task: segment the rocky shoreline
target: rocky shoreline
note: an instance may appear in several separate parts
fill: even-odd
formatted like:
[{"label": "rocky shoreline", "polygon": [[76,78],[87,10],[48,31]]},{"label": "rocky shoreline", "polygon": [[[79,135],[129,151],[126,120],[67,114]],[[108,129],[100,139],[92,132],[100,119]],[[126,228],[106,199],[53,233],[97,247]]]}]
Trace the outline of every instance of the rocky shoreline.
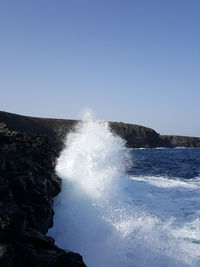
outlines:
[{"label": "rocky shoreline", "polygon": [[53,202],[53,198],[61,191],[61,179],[56,175],[54,170],[57,158],[61,149],[61,144],[54,138],[48,135],[30,134],[9,130],[5,123],[1,123],[0,134],[0,167],[1,171],[0,184],[0,266],[5,267],[13,267],[11,266],[23,267],[64,266],[81,267],[85,266],[80,255],[69,251],[65,251],[55,246],[54,241],[51,237],[46,236],[47,231],[53,224],[53,216],[54,212],[52,208]]},{"label": "rocky shoreline", "polygon": [[[63,137],[76,125],[77,121],[73,120],[47,119],[27,117],[5,112],[0,112],[0,171],[1,169],[0,181],[0,266],[5,267],[29,267],[56,266],[83,267],[85,265],[80,255],[69,251],[65,251],[55,246],[54,240],[46,235],[47,231],[53,224],[53,198],[61,191],[61,180],[55,173],[55,169],[56,161],[63,147]],[[200,147],[200,138],[190,137],[166,136],[161,136],[152,129],[141,126],[123,123],[111,122],[110,125],[111,130],[125,139],[128,147],[136,148],[141,147],[151,148],[159,146],[168,147],[184,146],[189,147]]]},{"label": "rocky shoreline", "polygon": [[[173,135],[160,135],[154,130],[150,128],[138,125],[125,123],[121,122],[109,122],[110,127],[114,134],[116,134],[120,136],[126,141],[126,145],[131,148],[145,148],[166,147],[170,148],[177,147],[200,147],[200,137],[181,136]],[[45,135],[53,137],[60,141],[61,141],[66,134],[74,128],[78,121],[76,120],[58,119],[40,118],[24,116],[0,111],[0,124],[4,123],[9,130],[14,131],[20,132],[28,134]]]}]

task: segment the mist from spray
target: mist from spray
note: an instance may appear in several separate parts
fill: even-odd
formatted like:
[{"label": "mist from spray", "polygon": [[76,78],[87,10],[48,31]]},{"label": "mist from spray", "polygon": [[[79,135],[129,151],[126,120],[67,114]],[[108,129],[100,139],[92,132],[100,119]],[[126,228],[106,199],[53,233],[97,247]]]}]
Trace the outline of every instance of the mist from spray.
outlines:
[{"label": "mist from spray", "polygon": [[63,248],[78,252],[82,255],[85,262],[88,267],[117,267],[173,266],[197,266],[193,255],[187,253],[191,248],[183,242],[181,242],[172,235],[172,226],[173,218],[164,223],[157,217],[135,206],[132,200],[131,194],[127,190],[131,183],[129,177],[125,174],[126,170],[130,165],[129,151],[125,146],[125,141],[112,133],[107,122],[95,120],[91,112],[87,111],[82,120],[73,131],[69,133],[66,139],[65,147],[58,161],[56,170],[58,174],[63,180],[62,191],[55,201],[55,208],[54,226],[48,233],[55,238],[57,244]]}]

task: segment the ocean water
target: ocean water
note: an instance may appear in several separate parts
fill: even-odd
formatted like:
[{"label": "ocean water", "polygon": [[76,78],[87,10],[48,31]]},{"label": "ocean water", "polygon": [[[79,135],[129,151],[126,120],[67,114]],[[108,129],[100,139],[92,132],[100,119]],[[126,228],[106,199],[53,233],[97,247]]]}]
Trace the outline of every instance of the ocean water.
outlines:
[{"label": "ocean water", "polygon": [[83,118],[83,122],[79,123],[76,127],[66,138],[66,145],[58,161],[56,169],[58,174],[63,180],[62,191],[55,200],[54,206],[55,212],[54,225],[48,234],[54,237],[57,245],[65,249],[80,253],[88,267],[151,267],[200,266],[200,149],[186,149],[182,148],[172,149],[126,149],[124,140],[117,136],[112,134],[107,123],[93,118],[88,111]]}]

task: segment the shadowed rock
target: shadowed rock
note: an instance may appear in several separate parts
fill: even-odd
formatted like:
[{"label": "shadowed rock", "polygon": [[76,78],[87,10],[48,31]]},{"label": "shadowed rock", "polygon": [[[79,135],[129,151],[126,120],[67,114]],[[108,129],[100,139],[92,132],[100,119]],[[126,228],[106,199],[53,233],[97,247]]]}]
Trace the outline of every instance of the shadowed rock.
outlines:
[{"label": "shadowed rock", "polygon": [[0,232],[0,266],[5,267],[11,267],[15,266],[19,267],[44,266],[68,266],[77,267],[85,266],[80,255],[69,251],[65,251],[55,246],[53,239],[45,235],[50,227],[53,225],[53,216],[54,212],[52,208],[53,202],[53,198],[61,191],[61,179],[56,175],[54,170],[57,158],[61,149],[61,143],[57,140],[52,132],[44,127],[39,127],[37,123],[33,123],[33,129],[29,120],[22,120],[18,126],[15,115],[11,120],[1,122],[0,135]]}]

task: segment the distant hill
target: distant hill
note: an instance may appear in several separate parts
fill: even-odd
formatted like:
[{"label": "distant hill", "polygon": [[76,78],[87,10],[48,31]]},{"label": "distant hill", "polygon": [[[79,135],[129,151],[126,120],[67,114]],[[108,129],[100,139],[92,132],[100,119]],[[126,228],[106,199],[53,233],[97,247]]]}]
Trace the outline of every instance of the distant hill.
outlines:
[{"label": "distant hill", "polygon": [[[153,129],[138,125],[119,122],[109,122],[111,130],[116,134],[120,136],[126,140],[127,147],[133,148],[137,148],[142,147],[146,148],[163,147],[200,147],[200,137],[194,137],[171,135],[160,135]],[[78,121],[77,120],[61,119],[41,118],[26,116],[19,115],[2,111],[0,111],[0,128],[5,127],[12,131],[22,132],[28,134],[37,134],[54,136],[57,138],[62,138],[75,126]]]}]

